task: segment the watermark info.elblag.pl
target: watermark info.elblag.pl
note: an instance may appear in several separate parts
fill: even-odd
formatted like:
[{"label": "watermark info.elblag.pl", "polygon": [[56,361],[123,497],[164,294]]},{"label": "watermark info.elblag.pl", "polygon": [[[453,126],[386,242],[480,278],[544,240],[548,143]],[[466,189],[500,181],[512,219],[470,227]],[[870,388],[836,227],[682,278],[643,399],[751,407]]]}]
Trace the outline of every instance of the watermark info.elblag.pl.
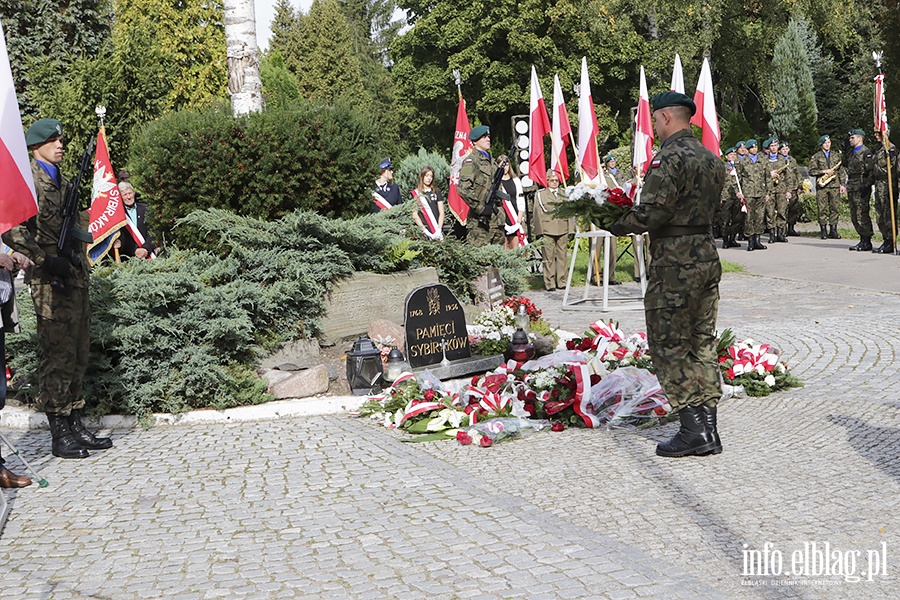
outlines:
[{"label": "watermark info.elblag.pl", "polygon": [[783,549],[771,542],[765,542],[758,550],[742,544],[743,569],[742,574],[745,578],[741,584],[746,586],[821,586],[882,580],[888,576],[888,564],[887,543],[882,541],[878,547],[861,549],[843,549],[828,542],[806,541]]}]

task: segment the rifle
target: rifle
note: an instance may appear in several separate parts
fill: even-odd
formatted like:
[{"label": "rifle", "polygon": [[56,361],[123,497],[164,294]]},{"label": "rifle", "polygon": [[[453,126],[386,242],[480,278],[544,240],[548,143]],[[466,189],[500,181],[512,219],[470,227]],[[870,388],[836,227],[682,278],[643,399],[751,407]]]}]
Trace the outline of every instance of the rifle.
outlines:
[{"label": "rifle", "polygon": [[478,216],[478,225],[486,231],[490,231],[490,220],[496,208],[494,202],[498,190],[504,173],[505,167],[516,148],[515,141],[507,154],[505,160],[500,162],[497,169],[494,174],[491,186],[489,190],[484,210]]},{"label": "rifle", "polygon": [[[75,227],[79,209],[79,201],[80,187],[83,174],[91,165],[95,139],[91,137],[88,147],[82,154],[77,175],[67,192],[64,201],[64,218],[57,245],[58,256],[67,259],[73,267],[80,268],[82,264],[80,253],[73,250],[71,242],[73,238],[81,243],[93,243],[93,237],[90,232]],[[60,288],[66,287],[62,281],[54,277],[50,282],[53,287]]]}]

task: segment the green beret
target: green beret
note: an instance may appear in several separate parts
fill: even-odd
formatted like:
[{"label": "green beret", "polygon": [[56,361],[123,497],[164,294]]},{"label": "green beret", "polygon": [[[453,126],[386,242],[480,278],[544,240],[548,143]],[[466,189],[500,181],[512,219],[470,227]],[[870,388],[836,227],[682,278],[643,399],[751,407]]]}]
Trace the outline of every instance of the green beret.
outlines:
[{"label": "green beret", "polygon": [[692,99],[682,93],[669,91],[654,95],[651,101],[652,109],[654,111],[664,108],[675,106],[683,106],[689,108],[692,116],[696,113],[696,106]]},{"label": "green beret", "polygon": [[774,136],[769,138],[763,143],[764,147],[768,148],[772,143],[776,144],[778,143],[778,139]]},{"label": "green beret", "polygon": [[783,148],[788,147],[790,146],[788,142],[786,141],[782,141],[779,145],[779,150]]},{"label": "green beret", "polygon": [[751,138],[745,142],[745,147],[748,148],[757,147],[757,140]]},{"label": "green beret", "polygon": [[603,159],[604,163],[606,163],[612,160],[616,160],[616,157],[611,154],[609,155],[608,155]]},{"label": "green beret", "polygon": [[850,130],[849,135],[858,135],[864,137],[865,137],[865,133],[863,130],[859,129],[854,129]]},{"label": "green beret", "polygon": [[735,149],[740,149],[738,148],[746,147],[746,142],[742,141],[740,141],[735,145]]},{"label": "green beret", "polygon": [[826,134],[821,136],[818,141],[818,145],[823,145],[826,141],[830,140],[830,136]]},{"label": "green beret", "polygon": [[734,147],[730,147],[724,151],[723,154],[724,155],[725,155],[736,152],[736,148]]},{"label": "green beret", "polygon": [[26,133],[26,144],[29,148],[39,146],[51,139],[63,136],[62,125],[57,119],[46,119],[41,119],[37,121],[29,127]]},{"label": "green beret", "polygon": [[470,132],[469,137],[470,141],[476,141],[487,135],[491,134],[490,133],[489,127],[484,125],[480,125],[473,128]]}]

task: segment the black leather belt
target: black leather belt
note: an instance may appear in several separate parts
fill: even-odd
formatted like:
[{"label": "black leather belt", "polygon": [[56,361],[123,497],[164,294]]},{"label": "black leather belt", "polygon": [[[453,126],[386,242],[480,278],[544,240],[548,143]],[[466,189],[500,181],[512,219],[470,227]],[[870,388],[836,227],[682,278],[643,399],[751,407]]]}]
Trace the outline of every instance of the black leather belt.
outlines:
[{"label": "black leather belt", "polygon": [[700,234],[706,234],[710,233],[710,226],[666,226],[650,232],[651,240],[654,239]]}]

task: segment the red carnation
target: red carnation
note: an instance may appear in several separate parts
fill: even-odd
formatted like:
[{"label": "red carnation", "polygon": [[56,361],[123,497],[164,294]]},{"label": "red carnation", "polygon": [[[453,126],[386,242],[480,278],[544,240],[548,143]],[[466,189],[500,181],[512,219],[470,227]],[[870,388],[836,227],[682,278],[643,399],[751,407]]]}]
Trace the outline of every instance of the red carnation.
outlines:
[{"label": "red carnation", "polygon": [[487,436],[483,436],[480,441],[480,445],[483,447],[491,447],[493,442],[491,438]]},{"label": "red carnation", "polygon": [[576,348],[576,342],[573,340],[567,340],[566,343],[566,349],[570,351],[575,350]]},{"label": "red carnation", "polygon": [[601,381],[601,376],[598,374],[591,374],[590,377],[590,385],[593,386],[597,384]]},{"label": "red carnation", "polygon": [[436,395],[434,390],[433,389],[429,389],[424,391],[424,397],[425,401],[432,402],[434,399],[435,395]]},{"label": "red carnation", "polygon": [[526,403],[525,405],[524,403],[524,408],[525,412],[527,412],[530,417],[534,417],[536,413],[536,408],[534,404],[530,403]]},{"label": "red carnation", "polygon": [[564,423],[560,422],[554,422],[551,427],[551,430],[555,432],[559,432],[564,431],[565,427]]},{"label": "red carnation", "polygon": [[472,438],[467,432],[463,431],[458,431],[456,437],[458,442],[462,445],[470,445],[472,442]]}]

